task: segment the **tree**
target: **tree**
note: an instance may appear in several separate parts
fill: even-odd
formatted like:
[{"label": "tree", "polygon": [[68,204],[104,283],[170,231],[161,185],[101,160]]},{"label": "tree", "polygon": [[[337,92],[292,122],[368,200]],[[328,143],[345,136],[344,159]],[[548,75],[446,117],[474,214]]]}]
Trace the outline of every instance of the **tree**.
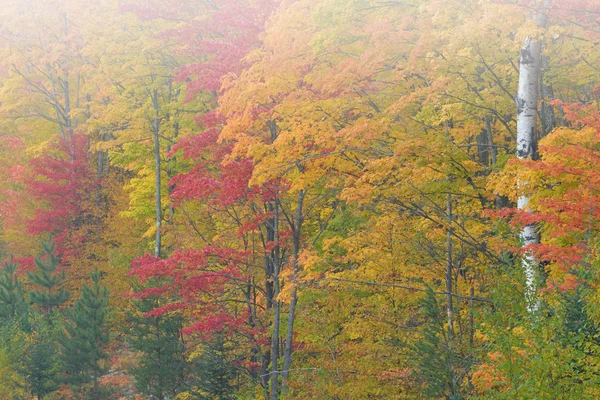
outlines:
[{"label": "tree", "polygon": [[[32,242],[23,243],[24,233],[36,235],[54,234],[64,267],[70,267],[76,252],[81,260],[85,247],[82,242],[93,240],[98,228],[98,209],[93,207],[98,197],[84,198],[83,192],[91,192],[96,183],[91,172],[91,157],[85,123],[94,109],[96,97],[90,94],[98,88],[90,66],[95,60],[82,55],[88,44],[78,23],[73,23],[71,16],[86,19],[95,14],[88,8],[84,9],[67,0],[62,0],[52,4],[42,1],[25,4],[9,1],[3,10],[12,20],[12,24],[3,24],[6,34],[1,44],[2,62],[8,74],[2,84],[2,95],[5,102],[14,105],[3,109],[3,129],[27,132],[24,142],[26,148],[37,150],[27,152],[13,168],[19,168],[20,173],[13,175],[13,194],[21,203],[13,224],[8,224],[7,231],[11,233],[11,247],[17,246],[14,252],[17,257],[25,255],[22,247]],[[82,280],[87,277],[88,271],[72,276]]]},{"label": "tree", "polygon": [[15,361],[18,365],[18,371],[23,377],[27,391],[40,400],[60,387],[61,381],[61,370],[57,343],[58,329],[60,325],[60,321],[55,319],[52,314],[42,318],[39,314],[30,321],[33,330],[29,333],[24,333],[17,336],[13,342],[16,348],[14,355],[18,357]]},{"label": "tree", "polygon": [[35,258],[35,264],[36,268],[35,272],[27,271],[27,276],[32,283],[41,288],[38,290],[33,290],[29,292],[29,299],[32,304],[38,306],[40,310],[50,315],[53,310],[65,303],[69,297],[69,292],[61,287],[66,277],[64,270],[58,273],[59,260],[55,254],[55,246],[53,238],[51,237],[46,241],[42,241],[42,249],[44,254]]},{"label": "tree", "polygon": [[416,372],[420,375],[425,387],[424,394],[431,398],[444,398],[450,400],[462,399],[464,386],[462,382],[470,368],[468,362],[459,363],[459,358],[454,352],[453,341],[444,325],[444,316],[440,311],[440,306],[433,291],[429,287],[422,302],[424,316],[426,320],[421,339],[415,345]]},{"label": "tree", "polygon": [[138,389],[141,393],[155,397],[160,400],[167,399],[186,390],[189,386],[188,376],[191,372],[190,365],[186,362],[184,352],[185,348],[182,338],[183,317],[176,315],[145,315],[157,307],[159,300],[155,297],[147,297],[134,301],[135,310],[128,315],[128,338],[132,345],[133,349],[141,353],[137,366],[131,370]]},{"label": "tree", "polygon": [[232,362],[228,356],[231,352],[232,348],[235,344],[227,343],[227,336],[224,334],[217,334],[209,341],[203,344],[204,350],[197,357],[193,364],[194,370],[199,372],[194,377],[195,386],[193,392],[198,392],[199,399],[231,400],[235,399],[236,390],[239,385],[238,379],[240,371]]},{"label": "tree", "polygon": [[[190,171],[173,177],[170,183],[173,204],[181,211],[174,221],[191,228],[192,235],[183,236],[179,241],[185,244],[184,250],[176,251],[165,260],[149,257],[141,257],[132,263],[132,272],[144,279],[154,276],[170,278],[160,290],[161,294],[173,293],[172,304],[161,304],[156,313],[170,313],[174,309],[183,310],[187,316],[185,334],[211,337],[215,332],[227,331],[228,339],[234,336],[243,344],[235,351],[247,354],[242,364],[251,370],[249,374],[268,390],[269,380],[264,371],[268,366],[271,353],[263,348],[264,318],[261,314],[262,286],[270,287],[272,280],[269,265],[280,262],[279,243],[270,232],[276,231],[268,216],[273,210],[274,199],[269,190],[258,189],[263,193],[258,195],[247,185],[251,171],[251,161],[245,157],[231,161],[225,160],[230,148],[229,144],[217,142],[223,121],[221,117],[212,111],[223,79],[228,75],[242,71],[244,58],[259,42],[258,37],[275,3],[262,1],[242,2],[226,0],[212,3],[183,3],[181,10],[193,5],[204,18],[192,19],[185,13],[179,18],[182,22],[177,28],[165,32],[171,37],[179,37],[183,53],[195,56],[176,70],[176,81],[187,82],[187,101],[196,98],[205,99],[203,115],[196,119],[202,130],[199,134],[183,140],[172,148],[172,154],[182,148],[185,161],[191,166]],[[165,15],[152,7],[140,7],[136,10],[149,18]],[[250,249],[250,242],[262,243],[263,251]],[[267,290],[269,309],[273,303],[273,292]],[[156,293],[157,288],[148,287],[148,293]],[[258,232],[257,224],[268,233]],[[254,280],[263,267],[263,275]],[[279,336],[275,335],[273,341],[278,342]],[[243,309],[239,308],[242,303],[247,305]],[[258,272],[254,264],[259,263]]]},{"label": "tree", "polygon": [[106,317],[108,309],[108,291],[106,287],[100,285],[101,276],[97,268],[90,276],[93,283],[91,286],[83,285],[80,297],[71,309],[66,312],[67,319],[64,335],[60,338],[62,363],[67,375],[67,381],[79,386],[89,382],[94,383],[89,397],[96,400],[102,399],[98,380],[104,371],[101,362],[109,356],[104,349],[109,340],[106,324]]},{"label": "tree", "polygon": [[5,321],[11,321],[18,317],[22,317],[26,312],[26,304],[23,289],[16,273],[18,265],[17,264],[11,256],[11,260],[6,263],[0,274],[0,317]]},{"label": "tree", "polygon": [[[517,138],[516,151],[519,159],[531,159],[536,157],[536,149],[535,136],[538,114],[538,97],[540,77],[541,57],[541,51],[542,41],[536,38],[527,38],[525,45],[521,50],[519,84],[516,100],[517,108]],[[538,266],[532,254],[526,250],[525,254],[522,260],[524,272],[526,279],[526,299],[529,311],[534,312],[537,308],[537,292],[539,275],[537,271]],[[539,238],[534,225],[526,225],[520,233],[523,248],[539,243]],[[517,209],[529,211],[529,197],[521,194],[518,199]],[[537,13],[537,24],[539,28],[545,28],[546,20],[543,9]],[[527,185],[527,182],[520,182],[519,185]]]}]

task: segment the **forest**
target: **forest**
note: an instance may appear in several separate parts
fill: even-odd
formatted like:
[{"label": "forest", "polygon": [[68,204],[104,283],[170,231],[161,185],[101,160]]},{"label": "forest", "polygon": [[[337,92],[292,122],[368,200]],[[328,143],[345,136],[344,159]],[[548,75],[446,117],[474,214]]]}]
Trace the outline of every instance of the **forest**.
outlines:
[{"label": "forest", "polygon": [[600,399],[600,134],[600,1],[591,0],[1,0],[0,23],[0,400],[131,400]]}]

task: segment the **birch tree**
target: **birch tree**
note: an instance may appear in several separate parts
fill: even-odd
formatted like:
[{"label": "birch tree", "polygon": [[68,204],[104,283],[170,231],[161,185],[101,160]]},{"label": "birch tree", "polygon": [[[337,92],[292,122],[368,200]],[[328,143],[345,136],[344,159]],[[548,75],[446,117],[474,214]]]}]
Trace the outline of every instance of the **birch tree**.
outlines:
[{"label": "birch tree", "polygon": [[[535,133],[537,122],[537,114],[542,42],[538,39],[527,37],[524,46],[521,50],[518,92],[516,97],[517,117],[517,141],[516,146],[517,156],[520,160],[533,158],[536,152]],[[538,306],[536,298],[538,275],[537,264],[532,253],[526,249],[522,260],[526,283],[526,294],[527,308],[529,312],[535,312]],[[539,236],[533,224],[527,224],[520,232],[521,244],[522,248],[539,243]],[[529,196],[522,191],[527,186],[527,182],[519,182],[518,185],[520,193],[518,199],[517,208],[526,212],[530,212],[529,201]],[[541,10],[535,16],[538,28],[544,28],[546,24],[546,18]],[[541,4],[542,8],[548,5],[548,1],[544,0]]]}]

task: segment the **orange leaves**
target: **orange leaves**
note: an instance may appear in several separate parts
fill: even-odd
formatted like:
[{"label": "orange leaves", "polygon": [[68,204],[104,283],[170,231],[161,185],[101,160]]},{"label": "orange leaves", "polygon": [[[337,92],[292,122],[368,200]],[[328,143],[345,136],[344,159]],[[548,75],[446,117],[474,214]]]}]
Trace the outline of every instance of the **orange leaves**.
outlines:
[{"label": "orange leaves", "polygon": [[[556,262],[565,269],[572,268],[583,260],[588,252],[587,238],[591,233],[599,228],[600,214],[595,206],[600,200],[600,178],[597,172],[597,167],[600,163],[600,156],[597,139],[597,130],[591,126],[578,130],[563,128],[557,129],[540,143],[539,149],[541,157],[540,161],[512,162],[495,183],[496,187],[514,187],[516,181],[527,182],[526,189],[531,198],[531,206],[535,214],[523,213],[516,215],[515,221],[523,224],[539,223],[542,230],[543,243],[534,249],[541,259]],[[510,194],[513,199],[515,191],[499,192],[503,194]]]},{"label": "orange leaves", "polygon": [[[493,364],[482,363],[472,375],[473,384],[480,390],[485,391],[494,391],[507,381]],[[503,356],[498,352],[495,352],[487,354],[491,361],[496,361],[498,360]]]}]

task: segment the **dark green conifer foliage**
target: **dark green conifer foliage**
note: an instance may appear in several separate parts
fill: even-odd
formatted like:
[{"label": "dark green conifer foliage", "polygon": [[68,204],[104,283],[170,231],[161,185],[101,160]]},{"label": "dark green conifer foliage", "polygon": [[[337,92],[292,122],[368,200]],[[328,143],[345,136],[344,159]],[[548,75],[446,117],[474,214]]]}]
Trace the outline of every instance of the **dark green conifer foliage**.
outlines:
[{"label": "dark green conifer foliage", "polygon": [[131,372],[135,380],[137,388],[141,393],[161,400],[171,398],[189,387],[187,380],[189,366],[185,359],[184,354],[185,349],[181,333],[183,318],[177,315],[165,315],[154,317],[144,317],[144,314],[156,308],[158,303],[158,299],[148,297],[134,303],[136,310],[135,314],[130,314],[129,337],[133,348],[142,353],[139,363]]},{"label": "dark green conifer foliage", "polygon": [[26,304],[23,291],[22,286],[16,274],[17,265],[12,258],[8,261],[0,273],[0,319],[3,321],[13,321],[15,317],[24,316],[26,313],[27,304]]},{"label": "dark green conifer foliage", "polygon": [[23,361],[23,370],[27,375],[27,385],[30,392],[40,400],[46,395],[58,389],[59,385],[58,372],[55,361],[56,357],[56,348],[55,344],[50,342],[43,337],[35,338],[36,341],[30,345]]},{"label": "dark green conifer foliage", "polygon": [[[460,383],[464,379],[458,366],[459,358],[454,350],[454,346],[445,326],[445,319],[434,293],[429,287],[422,301],[422,309],[426,319],[421,340],[417,342],[414,349],[415,353],[416,366],[415,370],[419,373],[424,384],[424,392],[428,398],[442,398],[450,400],[457,400],[462,399]],[[466,368],[462,367],[465,372]]]},{"label": "dark green conifer foliage", "polygon": [[31,333],[24,336],[24,342],[20,343],[15,343],[13,350],[18,356],[16,368],[24,379],[25,387],[30,394],[39,400],[58,389],[61,381],[60,371],[61,371],[58,354],[57,337],[57,331],[61,321],[48,322],[47,318],[42,319],[34,315],[30,325],[36,328]]},{"label": "dark green conifer foliage", "polygon": [[43,255],[35,258],[36,271],[26,273],[32,283],[42,288],[29,293],[30,302],[34,305],[39,306],[42,311],[49,313],[67,301],[69,297],[69,292],[59,287],[65,279],[65,272],[57,273],[56,270],[59,264],[59,260],[55,255],[55,243],[51,237],[48,241],[42,241]]},{"label": "dark green conifer foliage", "polygon": [[105,325],[108,308],[108,289],[100,284],[100,274],[97,268],[94,272],[90,274],[93,283],[91,286],[83,285],[81,295],[72,308],[66,312],[67,320],[65,327],[65,333],[60,338],[63,367],[66,372],[67,382],[80,386],[89,383],[93,384],[88,397],[95,400],[100,399],[99,377],[104,373],[104,369],[101,365],[101,361],[109,356],[104,349],[109,340],[109,336]]},{"label": "dark green conifer foliage", "polygon": [[194,365],[194,370],[198,372],[195,378],[195,387],[197,387],[202,391],[198,394],[200,399],[228,400],[236,398],[235,394],[238,387],[238,381],[239,371],[227,356],[231,352],[233,344],[227,342],[224,334],[217,334],[210,342],[206,343],[205,350],[197,360]]}]

